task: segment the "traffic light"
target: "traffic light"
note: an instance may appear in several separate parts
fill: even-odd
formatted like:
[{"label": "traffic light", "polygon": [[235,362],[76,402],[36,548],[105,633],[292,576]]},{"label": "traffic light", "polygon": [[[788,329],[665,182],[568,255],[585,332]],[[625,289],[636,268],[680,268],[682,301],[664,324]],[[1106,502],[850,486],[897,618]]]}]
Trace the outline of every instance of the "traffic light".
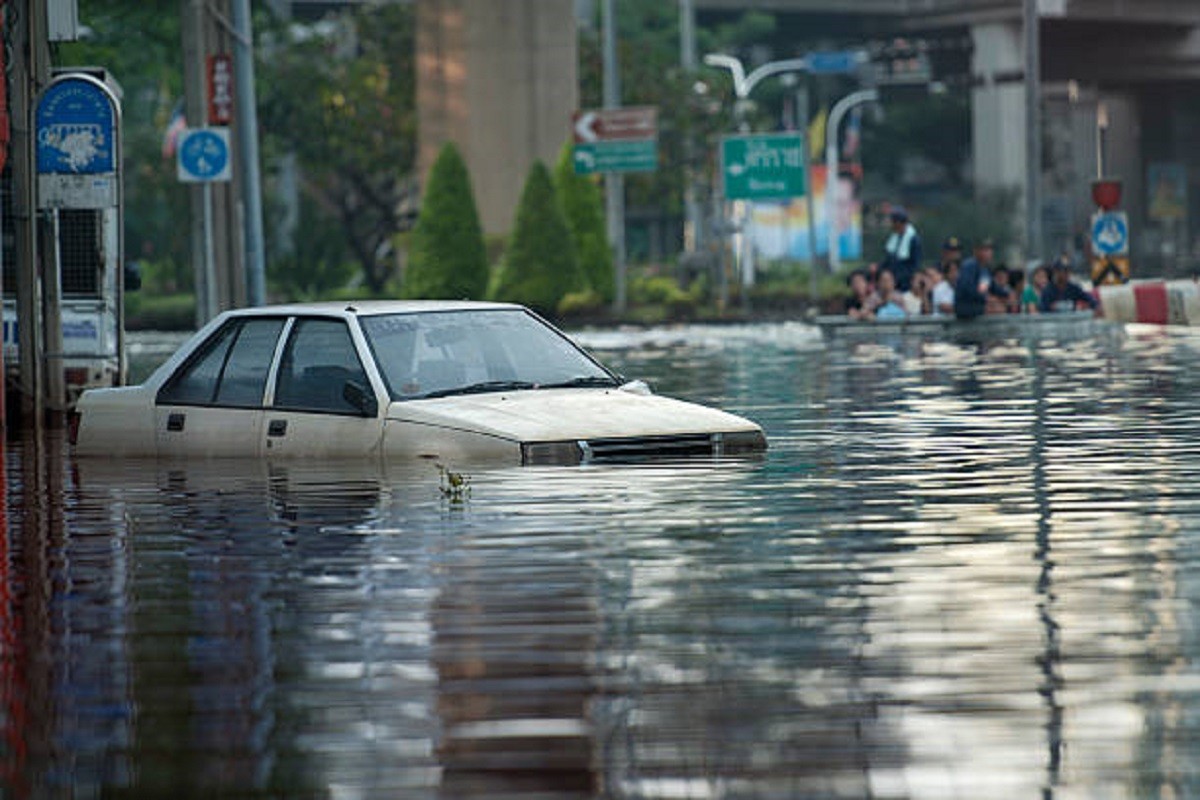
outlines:
[{"label": "traffic light", "polygon": [[929,55],[929,47],[927,41],[898,38],[887,42],[873,44],[870,50],[870,67],[867,79],[878,89],[882,101],[917,99],[928,95],[933,79],[933,71]]}]

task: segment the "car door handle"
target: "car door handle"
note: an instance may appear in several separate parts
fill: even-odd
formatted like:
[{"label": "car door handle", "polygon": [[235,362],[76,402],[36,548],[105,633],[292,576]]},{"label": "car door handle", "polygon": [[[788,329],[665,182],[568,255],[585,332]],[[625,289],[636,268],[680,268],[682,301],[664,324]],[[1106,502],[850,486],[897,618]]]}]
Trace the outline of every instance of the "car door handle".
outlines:
[{"label": "car door handle", "polygon": [[173,432],[179,432],[184,430],[185,424],[185,414],[176,412],[168,414],[167,425],[167,430]]},{"label": "car door handle", "polygon": [[268,431],[268,436],[273,437],[281,437],[286,434],[287,426],[287,420],[279,419],[269,420]]}]

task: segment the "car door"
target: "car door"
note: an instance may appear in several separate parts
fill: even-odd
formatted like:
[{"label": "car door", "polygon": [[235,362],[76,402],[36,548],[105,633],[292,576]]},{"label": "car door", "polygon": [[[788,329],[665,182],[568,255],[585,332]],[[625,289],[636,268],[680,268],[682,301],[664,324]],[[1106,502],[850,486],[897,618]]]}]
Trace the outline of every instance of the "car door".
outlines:
[{"label": "car door", "polygon": [[155,440],[159,455],[210,456],[258,456],[259,436],[268,375],[285,321],[283,317],[236,317],[211,334],[163,385],[155,398]]},{"label": "car door", "polygon": [[384,415],[380,410],[376,394],[347,323],[341,318],[298,317],[288,332],[273,385],[272,397],[260,435],[263,453],[272,457],[358,457],[379,453]]}]

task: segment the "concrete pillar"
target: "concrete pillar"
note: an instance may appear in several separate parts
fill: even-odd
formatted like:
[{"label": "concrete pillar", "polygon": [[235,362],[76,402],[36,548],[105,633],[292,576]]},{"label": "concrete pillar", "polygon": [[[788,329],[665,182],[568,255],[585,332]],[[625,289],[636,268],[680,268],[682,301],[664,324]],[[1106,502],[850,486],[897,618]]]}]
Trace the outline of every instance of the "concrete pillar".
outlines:
[{"label": "concrete pillar", "polygon": [[509,231],[524,180],[535,158],[551,167],[571,132],[571,114],[578,106],[576,10],[574,0],[418,0],[417,55],[417,94],[420,174],[425,177],[444,141],[452,140],[460,147],[469,170],[483,228],[489,234]]},{"label": "concrete pillar", "polygon": [[995,79],[1021,73],[1024,67],[1021,26],[1019,22],[992,22],[975,25],[970,29],[974,46],[972,72],[985,83],[973,90],[972,107],[974,178],[977,189],[1011,188],[1018,189],[1024,187],[1026,163],[1026,116],[1023,84],[1015,81],[999,82]]}]

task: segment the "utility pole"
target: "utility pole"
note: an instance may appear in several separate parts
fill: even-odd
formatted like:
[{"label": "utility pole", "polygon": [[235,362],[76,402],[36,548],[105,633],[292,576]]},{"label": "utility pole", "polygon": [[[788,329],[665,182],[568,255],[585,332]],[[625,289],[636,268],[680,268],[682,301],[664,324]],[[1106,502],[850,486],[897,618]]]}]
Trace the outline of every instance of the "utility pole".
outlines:
[{"label": "utility pole", "polygon": [[248,303],[253,307],[265,303],[265,265],[257,121],[253,60],[253,34],[248,0],[233,0],[233,18],[235,49],[234,69],[236,82],[237,128],[243,191]]},{"label": "utility pole", "polygon": [[[189,189],[191,212],[190,244],[196,299],[196,328],[200,327],[216,314],[218,307],[214,249],[212,245],[213,214],[211,193],[208,183],[191,185]],[[184,115],[189,127],[202,125],[207,113],[205,106],[205,71],[207,50],[204,33],[206,24],[204,0],[181,0],[181,28],[185,106]]]},{"label": "utility pole", "polygon": [[[622,174],[609,172],[605,176],[607,229],[609,240],[613,250],[615,274],[615,290],[614,311],[619,314],[626,310],[626,261],[624,183]],[[603,0],[603,102],[605,108],[612,109],[621,107],[621,95],[616,50],[616,33],[615,0]]]},{"label": "utility pole", "polygon": [[1041,259],[1043,244],[1041,210],[1041,183],[1042,173],[1040,50],[1040,25],[1038,0],[1024,0],[1025,101],[1026,115],[1026,184],[1025,199],[1027,226],[1028,259]]},{"label": "utility pole", "polygon": [[[684,247],[687,252],[698,251],[703,245],[704,237],[702,216],[697,198],[695,158],[696,150],[696,143],[690,134],[684,143],[685,160],[684,193],[685,220]],[[679,0],[680,27],[681,66],[687,75],[691,75],[696,69],[695,30],[695,19],[694,0]]]},{"label": "utility pole", "polygon": [[39,275],[38,219],[35,185],[35,149],[33,125],[35,99],[49,80],[49,52],[46,27],[46,0],[31,0],[27,3],[12,4],[19,15],[14,33],[14,55],[11,80],[13,109],[11,150],[13,177],[13,206],[17,286],[18,351],[22,417],[39,432],[43,424],[44,408],[42,364],[41,285]]}]

